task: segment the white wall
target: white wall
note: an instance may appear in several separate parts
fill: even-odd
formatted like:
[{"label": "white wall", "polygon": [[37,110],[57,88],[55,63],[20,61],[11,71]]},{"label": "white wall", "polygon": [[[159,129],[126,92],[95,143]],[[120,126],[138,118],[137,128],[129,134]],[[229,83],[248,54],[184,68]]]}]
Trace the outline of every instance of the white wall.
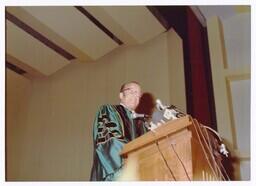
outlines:
[{"label": "white wall", "polygon": [[250,94],[251,90],[250,85],[250,80],[251,52],[251,22],[250,13],[242,13],[224,20],[223,23],[225,45],[227,53],[227,59],[228,69],[232,69],[226,75],[233,77],[230,83],[230,97],[232,97],[230,103],[232,105],[232,109],[234,120],[233,124],[235,129],[233,131],[234,139],[236,140],[235,145],[235,152],[240,159],[240,179],[245,180],[250,180],[250,102]]},{"label": "white wall", "polygon": [[[92,63],[73,63],[59,71],[47,79],[36,80],[32,81],[32,93],[28,102],[29,106],[24,108],[28,113],[28,119],[24,122],[16,122],[24,126],[17,132],[24,137],[21,142],[15,142],[21,149],[15,160],[22,162],[18,166],[19,172],[14,172],[8,177],[14,180],[88,180],[90,175],[90,171],[92,164],[92,125],[96,111],[100,105],[107,103],[114,104],[119,104],[118,94],[121,84],[127,81],[134,80],[140,82],[145,92],[150,92],[155,96],[162,99],[164,103],[171,104],[171,100],[176,101],[178,107],[185,108],[186,103],[185,94],[182,47],[182,43],[175,32],[171,30],[142,45],[129,47],[122,47],[103,57],[99,61]],[[178,71],[172,71],[172,75],[179,78],[178,82],[181,84],[175,91],[169,89],[174,86],[170,80],[170,71],[174,66]],[[171,54],[168,53],[174,50]]]},{"label": "white wall", "polygon": [[242,13],[244,14],[239,14],[223,20],[223,25],[225,44],[226,49],[227,53],[227,61],[229,68],[234,69],[238,69],[245,68],[251,65],[251,36],[250,38],[251,32],[251,24],[250,13]]},{"label": "white wall", "polygon": [[250,60],[251,52],[250,43],[251,39],[250,34],[250,13],[242,13],[228,18],[221,22],[217,17],[213,17],[207,20],[207,24],[211,63],[212,75],[215,101],[217,120],[217,127],[220,134],[225,140],[232,155],[238,158],[239,162],[233,165],[238,168],[235,171],[235,178],[238,180],[250,180],[250,97],[250,70],[251,58]]},{"label": "white wall", "polygon": [[9,179],[16,179],[16,176],[23,170],[21,169],[22,159],[17,158],[22,150],[22,146],[19,144],[24,144],[23,141],[26,135],[22,132],[26,126],[24,125],[27,119],[27,115],[28,101],[31,94],[32,89],[30,80],[27,79],[22,76],[17,74],[7,68],[6,73],[6,81],[8,82],[6,86],[6,123],[7,121],[6,129],[7,161],[8,166],[7,169],[7,175]]}]

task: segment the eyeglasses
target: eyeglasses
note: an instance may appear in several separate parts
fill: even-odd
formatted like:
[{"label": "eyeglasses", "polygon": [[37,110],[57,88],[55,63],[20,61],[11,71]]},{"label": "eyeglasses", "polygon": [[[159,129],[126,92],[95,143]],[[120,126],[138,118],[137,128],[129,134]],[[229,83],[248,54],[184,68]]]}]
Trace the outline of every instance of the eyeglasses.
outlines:
[{"label": "eyeglasses", "polygon": [[125,91],[130,94],[138,97],[141,97],[141,93],[136,90],[134,90],[131,88],[126,88],[122,90],[122,92],[126,92]]}]

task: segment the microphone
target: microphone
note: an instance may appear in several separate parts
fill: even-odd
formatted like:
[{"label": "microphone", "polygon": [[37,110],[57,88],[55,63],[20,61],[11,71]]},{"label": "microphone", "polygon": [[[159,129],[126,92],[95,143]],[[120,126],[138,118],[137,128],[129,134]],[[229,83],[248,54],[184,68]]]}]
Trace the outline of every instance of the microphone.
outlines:
[{"label": "microphone", "polygon": [[156,99],[156,106],[159,111],[163,110],[167,108],[167,106],[164,106],[161,101],[160,99]]},{"label": "microphone", "polygon": [[176,106],[172,105],[168,106],[163,105],[160,99],[156,99],[156,107],[157,109],[153,112],[151,120],[149,129],[152,131],[154,131],[154,129],[171,120],[173,120],[177,119],[186,115],[187,114],[179,110]]},{"label": "microphone", "polygon": [[173,105],[167,106],[163,105],[160,99],[157,99],[156,102],[156,106],[157,110],[153,113],[152,118],[152,122],[156,124],[157,123],[164,123],[170,120],[178,119],[179,118],[185,116],[186,114],[180,111],[177,107]]},{"label": "microphone", "polygon": [[149,118],[149,116],[145,114],[141,114],[134,112],[133,111],[131,115],[132,119],[141,118]]},{"label": "microphone", "polygon": [[157,110],[154,111],[152,117],[152,124],[163,123],[165,123],[167,121],[165,117],[164,119],[164,114],[167,108],[167,106],[164,106],[161,101],[160,99],[156,99],[156,106]]}]

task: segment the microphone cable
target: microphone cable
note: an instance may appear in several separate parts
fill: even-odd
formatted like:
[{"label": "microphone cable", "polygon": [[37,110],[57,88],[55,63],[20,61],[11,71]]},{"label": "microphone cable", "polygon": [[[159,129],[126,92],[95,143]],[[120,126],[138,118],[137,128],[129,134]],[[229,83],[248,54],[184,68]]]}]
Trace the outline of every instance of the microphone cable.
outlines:
[{"label": "microphone cable", "polygon": [[155,141],[157,147],[159,152],[161,155],[162,159],[163,159],[165,164],[172,176],[175,182],[176,181],[177,181],[171,169],[166,160],[166,159],[163,154],[161,150],[160,149],[158,142],[159,141]]},{"label": "microphone cable", "polygon": [[[230,180],[230,179],[226,171],[221,162],[220,161],[220,165],[217,163],[215,159],[213,154],[212,153],[210,153],[212,158],[212,160],[215,164],[215,168],[216,167],[218,171],[217,171],[225,181],[227,179],[224,177],[226,176],[228,180],[229,182]],[[210,127],[206,127],[199,123],[198,122],[199,127],[205,129],[203,130],[205,134],[206,133],[207,137],[207,141],[205,138],[205,135],[204,135],[201,129],[200,130],[201,134],[203,137],[204,142],[206,143],[206,147],[207,147],[209,152],[213,152],[212,151],[213,148],[211,146],[210,139],[208,133],[209,132],[206,132],[206,128],[207,129]],[[226,175],[224,176],[221,170],[223,170],[224,174]],[[222,139],[218,136],[218,137],[220,140]],[[209,145],[207,142],[208,139]],[[214,134],[216,134],[215,131]],[[211,129],[210,131],[212,131]]]},{"label": "microphone cable", "polygon": [[201,146],[205,157],[207,161],[209,166],[213,173],[216,179],[218,179],[218,178],[210,162],[209,157],[208,157],[204,147],[200,138],[199,131],[198,133],[197,129],[195,125],[197,124],[194,124],[198,122],[190,116],[190,120],[192,121],[193,126],[195,129],[196,133],[198,137],[199,142]]},{"label": "microphone cable", "polygon": [[[201,124],[201,126],[200,127],[205,129],[203,130],[207,131],[205,130],[207,129],[214,133],[218,138],[220,142],[220,143],[224,143],[223,142],[219,134],[215,131],[209,127],[207,126],[205,126]],[[220,161],[220,165],[221,171],[222,169],[224,173],[228,180],[229,182],[231,180],[227,172],[226,171],[226,170],[223,166],[221,162]],[[209,141],[210,141],[209,137],[207,132],[206,131],[205,133],[207,134],[208,140]]]},{"label": "microphone cable", "polygon": [[[189,176],[186,168],[183,162],[179,156],[172,143],[170,143],[171,146],[173,151],[174,151],[175,154],[182,166],[184,170],[189,181],[191,181],[190,177]],[[166,136],[168,141],[169,141],[169,136]]]},{"label": "microphone cable", "polygon": [[[176,181],[177,181],[175,177],[173,172],[167,162],[167,161],[162,152],[160,149],[158,141],[156,139],[154,140],[157,147],[158,151],[160,154],[165,164],[171,175],[175,182]],[[152,131],[152,133],[154,136],[158,133],[156,131]]]},{"label": "microphone cable", "polygon": [[219,172],[220,176],[224,179],[222,180],[226,180],[225,177],[221,171],[219,166],[215,159],[210,147],[209,146],[206,139],[204,133],[203,135],[203,131],[202,131],[200,126],[203,124],[201,124],[197,122],[196,122],[198,126],[199,130],[199,132],[200,132],[204,142],[206,145],[208,152],[209,150],[210,156],[211,157],[213,164],[214,162],[214,165],[217,169],[217,175]]}]

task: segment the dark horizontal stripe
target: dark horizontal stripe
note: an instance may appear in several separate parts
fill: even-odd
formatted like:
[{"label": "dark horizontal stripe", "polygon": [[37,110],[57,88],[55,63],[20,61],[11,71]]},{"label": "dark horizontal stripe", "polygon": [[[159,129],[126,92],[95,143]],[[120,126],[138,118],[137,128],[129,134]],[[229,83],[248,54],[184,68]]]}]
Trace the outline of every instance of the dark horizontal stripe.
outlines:
[{"label": "dark horizontal stripe", "polygon": [[78,10],[84,15],[91,21],[106,34],[119,45],[121,45],[124,43],[118,38],[110,31],[102,24],[94,17],[90,14],[87,10],[80,6],[76,6],[74,7]]},{"label": "dark horizontal stripe", "polygon": [[6,62],[6,67],[11,70],[21,75],[26,73],[27,72],[22,69],[12,64],[7,61]]},{"label": "dark horizontal stripe", "polygon": [[35,38],[40,41],[48,47],[52,49],[59,54],[68,60],[71,60],[76,58],[71,54],[51,41],[40,33],[35,30],[31,27],[16,17],[10,13],[6,11],[6,18],[17,26],[22,29],[29,34]]},{"label": "dark horizontal stripe", "polygon": [[169,30],[170,26],[168,22],[161,13],[155,6],[147,6],[148,9],[155,17],[162,25],[166,30]]}]

